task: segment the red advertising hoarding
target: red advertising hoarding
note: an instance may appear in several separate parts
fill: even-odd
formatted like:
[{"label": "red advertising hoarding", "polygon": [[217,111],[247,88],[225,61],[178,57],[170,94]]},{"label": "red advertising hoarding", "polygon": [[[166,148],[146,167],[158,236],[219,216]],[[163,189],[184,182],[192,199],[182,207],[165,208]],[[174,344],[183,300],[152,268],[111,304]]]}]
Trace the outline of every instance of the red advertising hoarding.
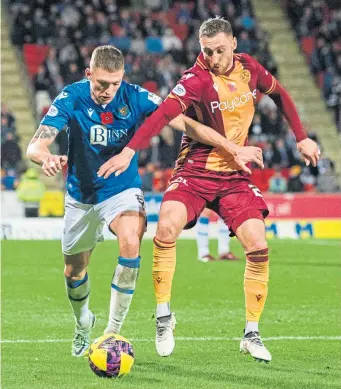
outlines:
[{"label": "red advertising hoarding", "polygon": [[322,218],[341,218],[341,194],[329,194],[304,193],[300,194],[288,194],[282,195],[264,194],[264,197],[269,209],[270,213],[268,217],[272,219],[291,219]]}]

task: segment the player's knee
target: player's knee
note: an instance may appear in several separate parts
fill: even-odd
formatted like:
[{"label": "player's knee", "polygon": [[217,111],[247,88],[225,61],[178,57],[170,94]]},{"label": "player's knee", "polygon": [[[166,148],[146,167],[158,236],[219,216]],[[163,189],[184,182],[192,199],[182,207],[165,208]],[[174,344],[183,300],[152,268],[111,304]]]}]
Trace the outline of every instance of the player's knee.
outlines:
[{"label": "player's knee", "polygon": [[166,242],[173,242],[177,239],[178,235],[178,232],[176,226],[169,220],[164,219],[160,219],[158,225],[156,234],[156,238],[161,241]]},{"label": "player's knee", "polygon": [[82,268],[76,267],[70,264],[64,266],[64,276],[68,279],[72,281],[75,281],[83,279],[86,273],[87,269],[86,267],[84,268]]},{"label": "player's knee", "polygon": [[247,252],[252,252],[261,250],[269,248],[268,247],[267,242],[265,238],[265,237],[263,238],[259,238],[248,242],[246,249]]},{"label": "player's knee", "polygon": [[139,255],[140,247],[140,239],[137,232],[130,232],[128,233],[124,233],[119,236],[118,236],[120,252],[120,255],[127,258],[134,258],[138,256]]}]

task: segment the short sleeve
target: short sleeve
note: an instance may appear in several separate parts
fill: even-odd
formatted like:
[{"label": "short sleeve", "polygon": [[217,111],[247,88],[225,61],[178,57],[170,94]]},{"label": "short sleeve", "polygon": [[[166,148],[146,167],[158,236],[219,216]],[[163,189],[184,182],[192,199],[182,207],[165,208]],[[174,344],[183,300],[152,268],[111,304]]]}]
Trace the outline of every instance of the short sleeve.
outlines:
[{"label": "short sleeve", "polygon": [[156,94],[152,93],[147,90],[136,85],[135,89],[137,93],[137,99],[141,114],[142,115],[147,116],[154,112],[158,107],[161,103],[162,101],[161,97],[157,96]]},{"label": "short sleeve", "polygon": [[171,98],[176,99],[180,102],[183,112],[187,110],[191,106],[195,103],[199,103],[201,100],[203,92],[203,83],[201,79],[198,75],[191,73],[186,73],[180,80],[170,93],[167,98]]},{"label": "short sleeve", "polygon": [[75,100],[75,92],[70,86],[66,86],[63,90],[55,99],[40,124],[45,125],[52,126],[56,128],[60,131],[69,124],[73,113]]}]

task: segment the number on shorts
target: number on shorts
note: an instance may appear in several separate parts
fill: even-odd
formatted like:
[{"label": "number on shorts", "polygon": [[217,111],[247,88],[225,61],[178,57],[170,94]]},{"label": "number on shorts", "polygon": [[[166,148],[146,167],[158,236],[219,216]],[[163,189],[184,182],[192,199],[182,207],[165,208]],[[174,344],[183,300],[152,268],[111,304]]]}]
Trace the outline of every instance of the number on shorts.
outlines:
[{"label": "number on shorts", "polygon": [[137,194],[135,195],[138,201],[144,210],[145,210],[145,205],[144,196],[142,195]]},{"label": "number on shorts", "polygon": [[255,185],[249,184],[248,186],[250,187],[253,192],[254,192],[255,196],[259,197],[263,197],[260,191]]}]

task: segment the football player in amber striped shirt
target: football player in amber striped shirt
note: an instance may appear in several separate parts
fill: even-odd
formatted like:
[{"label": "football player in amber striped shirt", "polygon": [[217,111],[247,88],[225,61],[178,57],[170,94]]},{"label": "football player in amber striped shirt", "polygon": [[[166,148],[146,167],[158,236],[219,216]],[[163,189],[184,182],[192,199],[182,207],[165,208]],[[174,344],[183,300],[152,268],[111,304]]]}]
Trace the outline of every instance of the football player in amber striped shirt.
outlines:
[{"label": "football player in amber striped shirt", "polygon": [[[241,171],[228,153],[197,142],[184,135],[175,169],[162,203],[157,231],[154,240],[153,271],[154,287],[157,301],[156,348],[161,356],[171,355],[175,344],[173,333],[175,319],[170,310],[171,287],[176,261],[175,241],[183,229],[193,227],[205,207],[212,209],[224,220],[232,234],[236,235],[245,250],[246,262],[244,285],[246,312],[246,325],[240,347],[241,352],[249,353],[256,359],[269,362],[272,356],[261,340],[258,325],[268,293],[269,264],[264,219],[269,213],[261,192],[251,182],[247,173]],[[177,115],[185,113],[212,128],[238,146],[246,145],[250,125],[254,116],[256,99],[260,93],[269,95],[287,120],[296,138],[298,148],[307,164],[311,163],[316,166],[320,154],[315,142],[308,138],[291,97],[275,77],[253,58],[246,54],[234,54],[237,42],[229,22],[221,18],[206,20],[200,27],[199,34],[201,52],[192,68],[188,69],[163,103],[143,124],[121,154],[111,159],[110,171],[122,172],[126,169],[136,150],[148,146],[150,138],[156,134]]]}]

